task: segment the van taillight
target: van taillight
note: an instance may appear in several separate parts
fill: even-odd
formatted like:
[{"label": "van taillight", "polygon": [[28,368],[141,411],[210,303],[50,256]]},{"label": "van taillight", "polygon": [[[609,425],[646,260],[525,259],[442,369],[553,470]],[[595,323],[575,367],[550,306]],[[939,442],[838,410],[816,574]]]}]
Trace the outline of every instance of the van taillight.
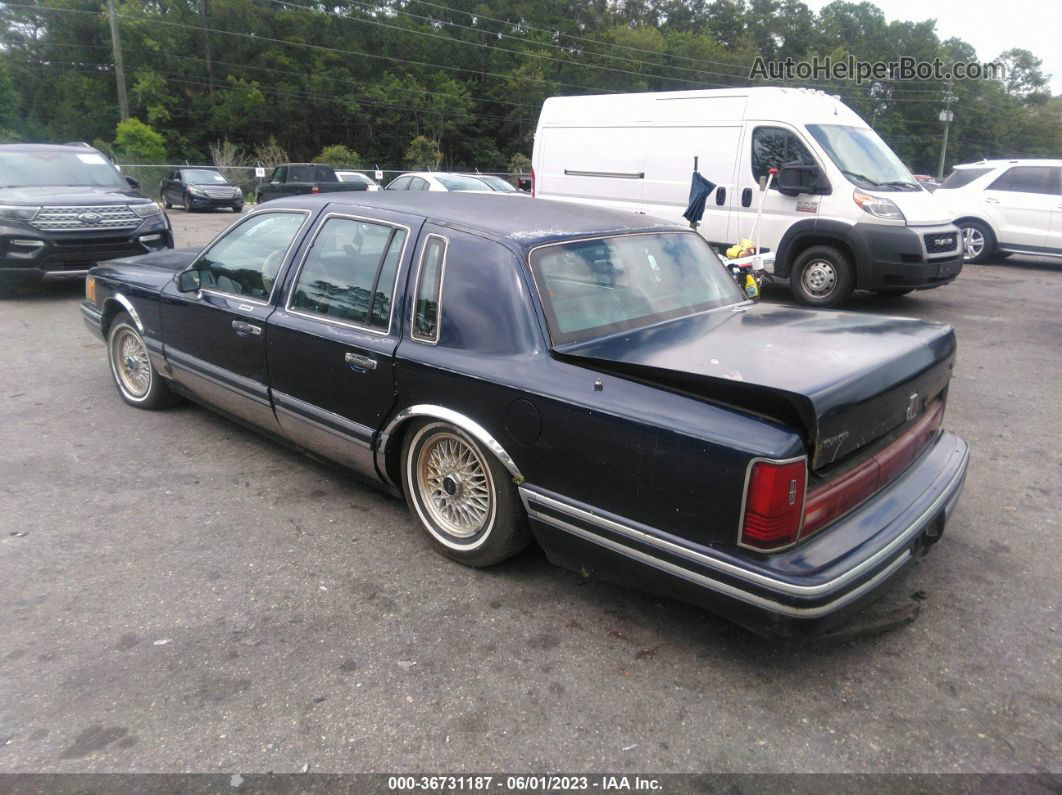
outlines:
[{"label": "van taillight", "polygon": [[534,168],[533,167],[530,169],[531,185],[531,194],[534,198],[536,194],[536,181]]},{"label": "van taillight", "polygon": [[311,187],[310,192],[312,194],[319,194],[320,190],[319,186],[315,184]]},{"label": "van taillight", "polygon": [[789,462],[757,461],[753,463],[748,482],[740,541],[742,545],[761,550],[768,550],[786,546],[797,541],[801,528],[807,479],[807,466],[805,458]]}]

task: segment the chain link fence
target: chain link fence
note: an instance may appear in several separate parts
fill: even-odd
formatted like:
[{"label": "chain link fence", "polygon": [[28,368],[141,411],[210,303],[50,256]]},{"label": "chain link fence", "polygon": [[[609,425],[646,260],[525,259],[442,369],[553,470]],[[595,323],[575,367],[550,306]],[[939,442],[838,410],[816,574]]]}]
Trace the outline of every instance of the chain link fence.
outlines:
[{"label": "chain link fence", "polygon": [[[259,187],[267,181],[272,172],[273,167],[199,165],[195,164],[116,164],[123,174],[138,180],[140,193],[161,201],[160,190],[162,180],[177,169],[205,168],[218,171],[230,182],[240,187],[245,197],[246,205],[255,203]],[[402,174],[409,173],[411,169],[388,168],[384,169],[337,169],[360,173],[374,180],[383,187]],[[465,171],[456,173],[502,177],[515,187],[519,187],[522,180],[526,185],[530,175],[510,172]]]}]

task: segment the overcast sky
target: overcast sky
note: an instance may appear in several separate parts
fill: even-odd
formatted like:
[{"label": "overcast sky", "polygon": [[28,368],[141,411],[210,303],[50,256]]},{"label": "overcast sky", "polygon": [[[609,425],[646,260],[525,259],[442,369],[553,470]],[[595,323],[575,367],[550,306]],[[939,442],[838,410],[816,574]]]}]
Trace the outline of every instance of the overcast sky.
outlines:
[{"label": "overcast sky", "polygon": [[[1004,51],[1016,47],[1027,49],[1043,61],[1043,72],[1052,75],[1050,86],[1054,95],[1062,94],[1062,4],[1055,0],[1007,0],[1001,3],[972,0],[871,0],[883,11],[888,21],[898,20],[917,21],[933,18],[937,20],[936,31],[941,41],[956,36],[975,46],[980,60],[988,62]],[[816,12],[830,0],[803,0]]]}]

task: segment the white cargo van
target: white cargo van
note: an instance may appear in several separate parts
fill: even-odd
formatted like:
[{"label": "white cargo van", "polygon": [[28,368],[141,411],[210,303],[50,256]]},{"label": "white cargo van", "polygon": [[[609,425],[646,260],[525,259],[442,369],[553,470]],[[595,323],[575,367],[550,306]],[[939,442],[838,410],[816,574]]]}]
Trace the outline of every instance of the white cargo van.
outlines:
[{"label": "white cargo van", "polygon": [[720,247],[750,236],[760,199],[761,180],[772,166],[781,169],[767,195],[755,243],[775,253],[775,275],[788,279],[795,298],[816,306],[838,306],[857,288],[895,295],[940,286],[955,280],[963,264],[961,235],[933,194],[925,190],[868,124],[838,99],[821,92],[787,88],[742,88],[736,89],[549,98],[544,104],[537,128],[533,154],[533,191],[536,196],[626,209],[684,223],[695,156],[701,173],[717,187],[709,199],[699,232]]}]

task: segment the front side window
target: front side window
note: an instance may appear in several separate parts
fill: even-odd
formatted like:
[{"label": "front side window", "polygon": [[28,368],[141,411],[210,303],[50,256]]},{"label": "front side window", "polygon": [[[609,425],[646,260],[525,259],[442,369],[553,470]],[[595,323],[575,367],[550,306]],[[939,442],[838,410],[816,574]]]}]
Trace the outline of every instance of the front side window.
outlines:
[{"label": "front side window", "polygon": [[706,241],[695,233],[675,232],[638,234],[550,245],[534,250],[530,262],[533,275],[545,312],[553,344],[561,344],[628,330],[744,301],[745,296]]},{"label": "front side window", "polygon": [[330,319],[383,330],[389,330],[395,277],[406,233],[403,229],[349,218],[331,217],[323,223],[306,257],[294,287],[289,307],[294,310],[321,316]]},{"label": "front side window", "polygon": [[754,130],[752,140],[752,175],[757,181],[763,176],[767,176],[769,168],[778,168],[782,165],[796,161],[803,165],[816,165],[814,158],[797,136],[786,129],[771,127],[759,127]]},{"label": "front side window", "polygon": [[446,240],[440,236],[432,235],[427,238],[420,260],[414,304],[414,314],[411,333],[415,339],[431,342],[439,341],[439,306],[445,262]]},{"label": "front side window", "polygon": [[198,263],[201,287],[239,296],[260,300],[268,300],[277,275],[287,253],[306,216],[300,212],[264,212],[252,216],[228,232],[208,249]]},{"label": "front side window", "polygon": [[1055,168],[1049,167],[1017,166],[1010,169],[994,181],[987,189],[991,190],[1043,194],[1052,194],[1057,193],[1057,179],[1054,175]]}]

